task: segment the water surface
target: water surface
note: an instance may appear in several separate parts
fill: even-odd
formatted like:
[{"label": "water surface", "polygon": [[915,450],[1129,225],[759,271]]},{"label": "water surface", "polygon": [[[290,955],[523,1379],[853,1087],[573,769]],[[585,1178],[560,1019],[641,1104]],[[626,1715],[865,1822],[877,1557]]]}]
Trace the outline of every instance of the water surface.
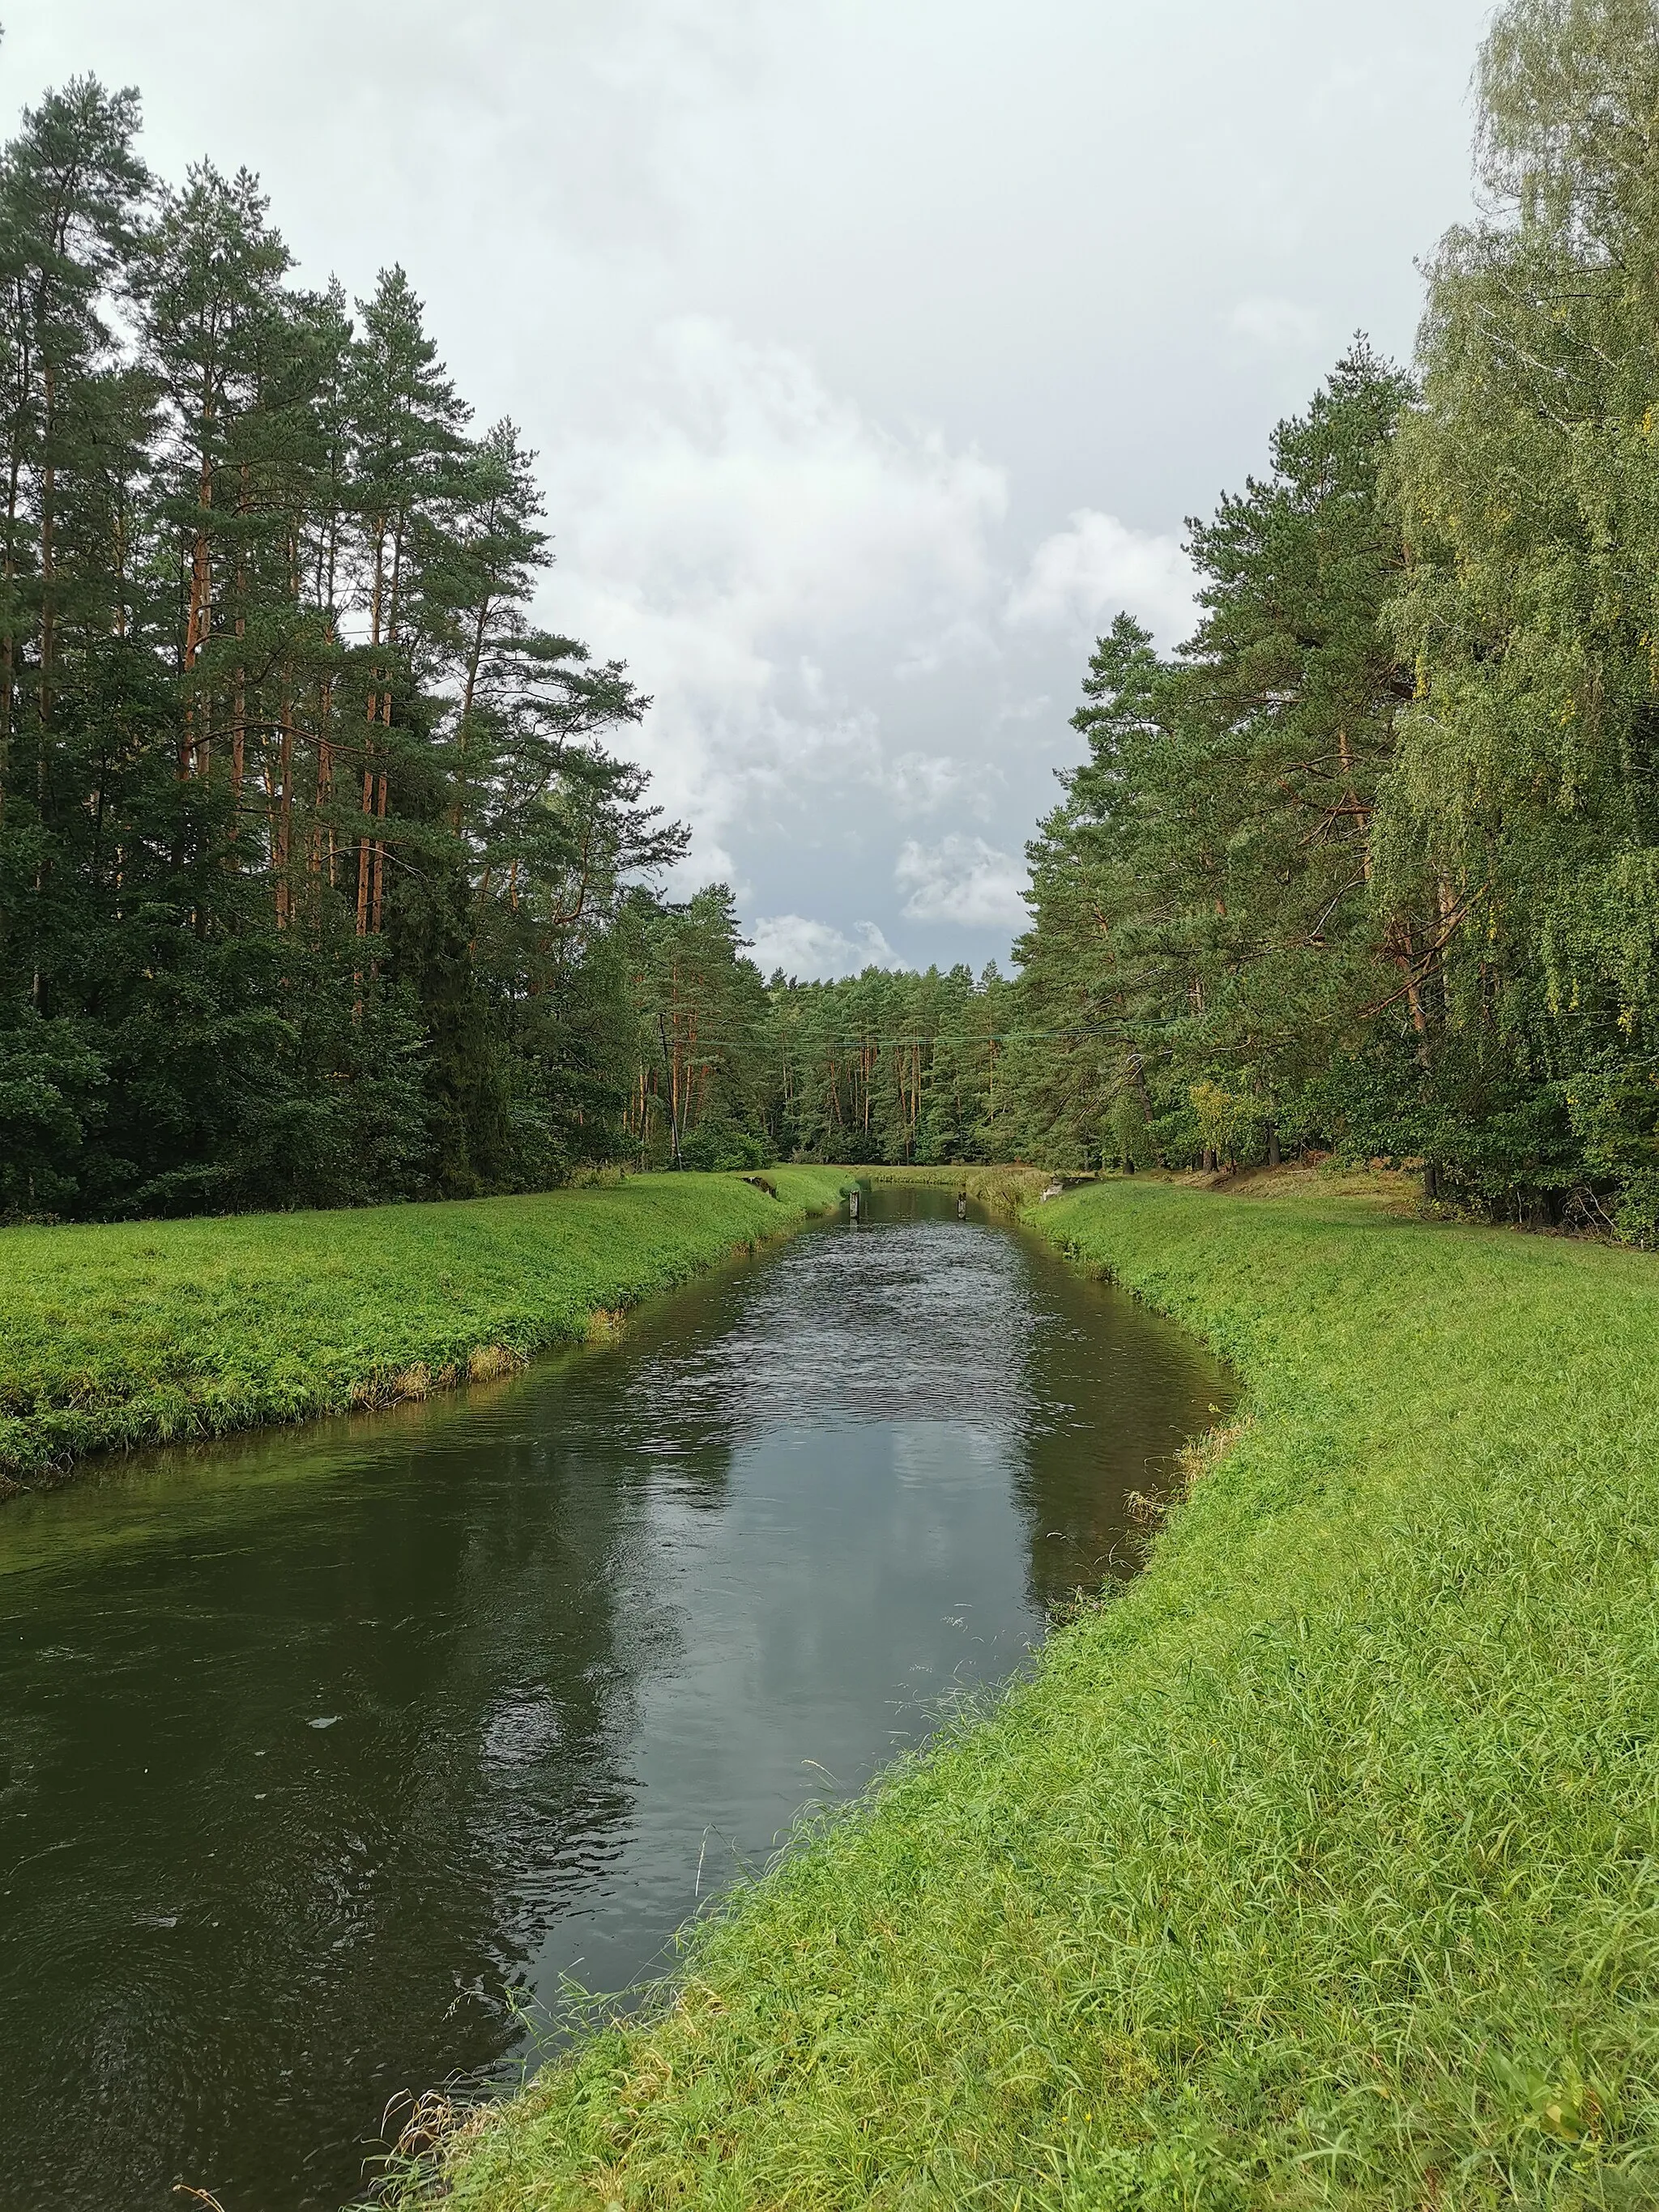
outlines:
[{"label": "water surface", "polygon": [[133,1462],[0,1513],[0,2203],[4,2212],[162,2212],[178,2180],[215,2192],[228,2212],[328,2212],[360,2191],[387,2100],[458,2075],[512,2072],[527,2048],[514,2006],[554,2007],[564,1977],[615,1990],[660,1966],[672,1933],[702,1899],[760,1863],[805,1804],[843,1796],[926,1731],[943,1700],[1020,1665],[1054,1601],[1125,1565],[1125,1492],[1146,1486],[1227,1398],[1220,1370],[1183,1336],[1015,1231],[957,1214],[949,1192],[866,1194],[861,1223],[830,1222],[654,1305],[616,1344],[548,1359],[514,1382],[428,1405]]}]

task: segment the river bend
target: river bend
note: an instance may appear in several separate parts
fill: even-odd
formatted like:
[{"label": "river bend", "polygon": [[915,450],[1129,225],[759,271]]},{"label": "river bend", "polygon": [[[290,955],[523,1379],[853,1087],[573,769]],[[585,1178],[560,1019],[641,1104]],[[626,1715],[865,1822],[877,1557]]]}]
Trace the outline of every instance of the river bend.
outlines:
[{"label": "river bend", "polygon": [[1125,1566],[1125,1504],[1227,1400],[1223,1375],[1197,1346],[1121,1295],[1079,1278],[1036,1238],[957,1212],[949,1191],[875,1191],[856,1225],[843,1215],[653,1305],[615,1343],[549,1358],[514,1381],[418,1407],[118,1464],[0,1514],[0,2067],[7,2081],[0,2212],[173,2212],[175,2180],[214,2191],[228,2212],[328,2212],[359,2191],[387,2100],[457,2075],[510,2077],[528,2048],[516,2008],[556,2007],[563,1978],[617,1990],[656,1968],[684,1917],[767,1854],[805,1806],[854,1791],[958,1695],[1018,1667],[1055,1601]]}]

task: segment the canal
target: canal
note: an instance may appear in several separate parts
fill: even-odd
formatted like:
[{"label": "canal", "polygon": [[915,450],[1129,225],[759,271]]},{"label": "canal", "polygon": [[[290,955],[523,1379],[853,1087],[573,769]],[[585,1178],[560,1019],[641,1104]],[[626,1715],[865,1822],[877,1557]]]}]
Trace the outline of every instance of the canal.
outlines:
[{"label": "canal", "polygon": [[7,2081],[0,2212],[161,2212],[183,2181],[236,2212],[329,2212],[367,2187],[387,2105],[447,2080],[512,2081],[553,2028],[568,1983],[620,1991],[665,1965],[676,1927],[766,1857],[803,1809],[854,1792],[950,1705],[1021,1666],[1057,1601],[1129,1568],[1126,1494],[1166,1474],[1175,1449],[1229,1402],[1226,1377],[1198,1346],[1116,1291],[1080,1278],[1036,1238],[957,1209],[949,1190],[876,1188],[854,1224],[845,1213],[648,1308],[617,1341],[549,1358],[514,1381],[413,1407],[88,1469],[76,1484],[0,1512],[0,2063]]}]

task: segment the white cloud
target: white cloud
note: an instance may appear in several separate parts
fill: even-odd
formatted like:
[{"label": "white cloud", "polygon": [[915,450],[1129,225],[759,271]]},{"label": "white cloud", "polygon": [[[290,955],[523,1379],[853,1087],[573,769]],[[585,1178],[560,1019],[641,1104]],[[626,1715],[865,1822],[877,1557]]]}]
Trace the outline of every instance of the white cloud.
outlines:
[{"label": "white cloud", "polygon": [[[550,619],[587,638],[597,653],[627,658],[656,702],[635,748],[653,774],[653,796],[714,838],[804,780],[907,784],[914,744],[889,768],[878,712],[854,701],[872,657],[949,659],[994,599],[997,583],[988,538],[1006,503],[1002,471],[928,434],[896,437],[826,390],[808,362],[786,347],[751,345],[712,319],[685,316],[661,327],[637,391],[619,398],[616,428],[574,441],[545,459],[560,560],[548,593]],[[919,794],[928,804],[938,787],[924,775]]]},{"label": "white cloud", "polygon": [[1318,310],[1282,298],[1257,295],[1241,301],[1233,307],[1226,324],[1230,334],[1252,349],[1265,353],[1304,352],[1319,344],[1325,325]]},{"label": "white cloud", "polygon": [[894,671],[897,678],[904,681],[924,679],[951,668],[983,668],[997,659],[997,647],[975,609],[907,643]]},{"label": "white cloud", "polygon": [[1133,531],[1112,515],[1085,507],[1071,514],[1067,528],[1048,538],[1036,548],[1024,576],[1008,594],[1004,619],[1016,627],[1097,631],[1118,612],[1126,610],[1141,619],[1164,644],[1178,642],[1192,627],[1195,587],[1194,574],[1177,538]]},{"label": "white cloud", "polygon": [[930,813],[945,805],[975,781],[974,773],[964,762],[948,755],[929,755],[910,750],[884,763],[874,781],[906,813]]},{"label": "white cloud", "polygon": [[978,836],[951,834],[929,847],[908,839],[902,848],[894,870],[896,887],[908,894],[902,909],[905,917],[921,921],[949,922],[971,927],[1021,927],[1030,919],[1022,895],[1027,875],[1023,863],[996,849]]},{"label": "white cloud", "polygon": [[722,883],[732,889],[741,905],[751,890],[730,848],[720,841],[706,836],[696,839],[691,849],[655,880],[655,887],[669,900],[684,902],[702,888],[714,883]]},{"label": "white cloud", "polygon": [[779,968],[787,975],[806,979],[825,979],[857,973],[870,966],[894,969],[904,964],[874,922],[857,922],[851,936],[830,925],[795,914],[760,919],[754,925],[752,958],[768,977]]},{"label": "white cloud", "polygon": [[[657,799],[696,830],[680,891],[714,872],[735,879],[746,912],[821,914],[847,933],[868,915],[926,958],[967,933],[900,921],[891,865],[902,839],[977,831],[1012,852],[1054,799],[1049,767],[1077,757],[1068,720],[1091,635],[1125,604],[1170,643],[1186,629],[1188,586],[1170,541],[1110,535],[1110,513],[1170,530],[1261,462],[1267,426],[1312,389],[1316,324],[1330,349],[1362,321],[1387,350],[1407,351],[1421,303],[1412,258],[1468,210],[1465,83],[1490,0],[1398,0],[1386,11],[1310,0],[1197,0],[1180,8],[1052,0],[1011,40],[1007,0],[287,0],[279,7],[30,0],[8,9],[0,64],[13,104],[83,70],[144,88],[147,155],[175,179],[199,155],[260,171],[308,284],[334,268],[354,295],[396,259],[429,302],[430,330],[483,423],[510,413],[539,451],[559,562],[542,603],[546,621],[629,661],[657,706],[636,739]],[[1004,476],[1006,463],[1030,531],[1004,543]],[[1098,85],[1115,85],[1113,128],[1097,128]]]}]

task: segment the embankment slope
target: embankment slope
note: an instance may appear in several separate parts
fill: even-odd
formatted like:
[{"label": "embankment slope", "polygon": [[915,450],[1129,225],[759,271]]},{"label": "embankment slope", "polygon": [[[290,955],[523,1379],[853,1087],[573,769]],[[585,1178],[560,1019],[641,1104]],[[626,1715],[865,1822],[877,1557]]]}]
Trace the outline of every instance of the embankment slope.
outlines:
[{"label": "embankment slope", "polygon": [[1034,1217],[1045,1232],[1206,1335],[1247,1380],[1249,1416],[1166,1523],[1142,1579],[1052,1638],[1036,1678],[880,1788],[691,1936],[678,1987],[653,2019],[600,2033],[515,2100],[476,2117],[447,2160],[456,2212],[657,2206],[1235,2208],[1647,2205],[1659,2197],[1659,1266],[1650,1257],[1580,1244],[1415,1224],[1362,1200],[1234,1200],[1146,1184],[1103,1185],[1051,1202]]},{"label": "embankment slope", "polygon": [[61,1469],[86,1454],[385,1403],[507,1368],[544,1348],[584,1336],[596,1314],[616,1314],[832,1204],[847,1178],[836,1170],[782,1168],[768,1174],[776,1196],[732,1175],[645,1176],[601,1187],[496,1200],[310,1212],[0,1231],[0,1494]]}]

